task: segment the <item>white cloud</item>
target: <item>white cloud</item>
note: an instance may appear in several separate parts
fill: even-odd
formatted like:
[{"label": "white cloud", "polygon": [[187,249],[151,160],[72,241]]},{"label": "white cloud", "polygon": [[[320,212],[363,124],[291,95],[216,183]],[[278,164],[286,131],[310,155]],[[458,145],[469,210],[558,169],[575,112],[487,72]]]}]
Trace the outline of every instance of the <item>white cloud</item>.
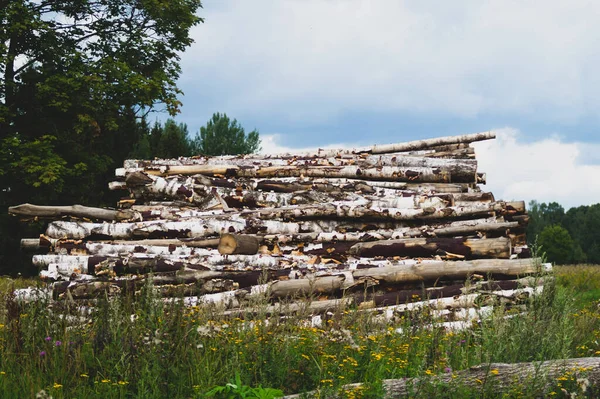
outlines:
[{"label": "white cloud", "polygon": [[597,72],[600,56],[596,39],[600,34],[600,2],[589,0],[558,1],[510,0],[440,2],[436,1],[360,0],[231,0],[227,1],[205,0],[202,14],[207,21],[193,30],[197,44],[184,54],[182,86],[186,91],[209,92],[214,96],[214,108],[232,110],[237,116],[244,113],[265,116],[276,114],[294,121],[327,119],[346,111],[428,111],[468,117],[490,112],[540,116],[544,119],[564,122],[594,115],[600,104],[600,76]]},{"label": "white cloud", "polygon": [[492,191],[497,198],[509,200],[537,200],[541,202],[550,202],[555,201],[567,208],[574,206],[600,203],[600,182],[597,177],[600,173],[600,165],[595,165],[582,163],[580,158],[583,151],[590,144],[582,143],[566,143],[554,135],[546,139],[529,143],[522,142],[522,133],[512,128],[497,129],[497,139],[474,144],[478,161],[478,169],[487,173],[488,184],[484,189]]},{"label": "white cloud", "polygon": [[[518,200],[548,202],[556,201],[566,208],[582,205],[589,205],[600,202],[600,169],[600,165],[580,164],[581,150],[589,144],[575,143],[566,143],[557,137],[550,137],[546,139],[529,143],[523,142],[521,132],[512,128],[496,129],[497,136],[495,140],[474,143],[478,164],[478,170],[487,173],[487,185],[481,186],[483,190],[493,192],[497,200]],[[293,148],[280,143],[284,136],[278,135],[263,135],[263,153],[305,152],[315,148]],[[353,143],[331,144],[324,148],[353,148],[360,147]]]}]

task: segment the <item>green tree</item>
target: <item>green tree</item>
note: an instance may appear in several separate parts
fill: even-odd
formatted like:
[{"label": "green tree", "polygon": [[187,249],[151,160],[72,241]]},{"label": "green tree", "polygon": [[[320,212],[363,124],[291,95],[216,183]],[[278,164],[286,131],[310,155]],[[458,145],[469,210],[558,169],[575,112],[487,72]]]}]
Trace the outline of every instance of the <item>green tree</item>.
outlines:
[{"label": "green tree", "polygon": [[[189,34],[192,27],[202,21],[196,14],[201,0],[0,0],[0,184],[0,218],[5,218],[7,206],[22,202],[45,203],[84,203],[92,205],[111,204],[115,194],[108,192],[107,185],[115,169],[141,139],[136,127],[141,117],[160,106],[175,116],[180,105],[176,83],[180,73],[179,56],[193,41]],[[12,263],[6,257],[15,250],[2,246],[0,250],[0,265]],[[14,235],[0,231],[0,235],[13,239]],[[0,226],[10,225],[0,221]]]},{"label": "green tree", "polygon": [[538,238],[538,243],[546,255],[548,260],[557,264],[565,264],[574,262],[575,248],[576,246],[569,233],[566,229],[559,225],[549,225],[543,229]]},{"label": "green tree", "polygon": [[145,123],[145,120],[137,124],[138,136],[138,140],[129,156],[131,158],[142,159],[163,158],[173,158],[192,155],[192,140],[190,140],[187,125],[182,123],[177,124],[173,119],[168,119],[163,126],[159,121],[156,121],[151,130]]},{"label": "green tree", "polygon": [[205,126],[201,128],[199,133],[193,143],[193,151],[197,154],[207,155],[212,156],[255,153],[260,150],[260,142],[259,133],[256,129],[246,135],[244,128],[238,123],[236,119],[230,120],[226,114],[215,113]]},{"label": "green tree", "polygon": [[173,119],[168,119],[161,131],[158,143],[157,148],[153,149],[153,156],[161,158],[173,158],[183,156],[188,156],[192,155],[191,142],[188,136],[188,130],[187,125],[181,123],[177,124]]}]

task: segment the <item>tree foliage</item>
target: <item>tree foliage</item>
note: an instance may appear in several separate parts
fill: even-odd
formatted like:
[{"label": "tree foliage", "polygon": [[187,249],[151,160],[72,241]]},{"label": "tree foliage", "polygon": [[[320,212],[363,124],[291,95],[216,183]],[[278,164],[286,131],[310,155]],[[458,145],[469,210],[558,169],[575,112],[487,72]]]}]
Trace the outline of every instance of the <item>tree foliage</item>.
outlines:
[{"label": "tree foliage", "polygon": [[[550,229],[551,226],[558,226],[566,230],[573,242],[571,257],[570,262],[576,263],[587,262],[600,264],[600,204],[588,206],[581,206],[572,208],[565,212],[563,207],[555,202],[548,204],[531,201],[529,205],[529,210],[530,222],[527,231],[527,236],[530,243],[533,243],[537,236],[540,240],[543,232],[547,235],[556,233],[556,229]],[[546,242],[546,252],[548,250]]]},{"label": "tree foliage", "polygon": [[129,157],[140,159],[165,158],[173,158],[192,155],[192,140],[190,139],[187,125],[182,123],[177,123],[172,119],[168,119],[164,125],[157,121],[150,130],[143,120],[139,125],[140,135],[139,139]]},{"label": "tree foliage", "polygon": [[567,230],[559,225],[548,225],[543,229],[538,238],[538,244],[540,245],[541,249],[546,255],[548,261],[558,264],[564,264],[573,263],[574,259],[574,254],[575,244]]},{"label": "tree foliage", "polygon": [[213,156],[239,154],[247,154],[254,153],[260,150],[260,142],[259,133],[256,129],[247,134],[243,128],[236,119],[231,120],[226,114],[214,113],[211,119],[207,122],[206,126],[201,127],[199,134],[193,142],[193,151],[197,154]]},{"label": "tree foliage", "polygon": [[[173,116],[178,112],[180,90],[175,85],[180,73],[179,54],[192,44],[190,29],[202,21],[196,14],[201,0],[0,0],[0,218],[5,218],[7,206],[22,202],[47,203],[84,203],[92,205],[113,204],[113,198],[106,188],[114,170],[132,151],[141,136],[140,118],[152,110],[165,109]],[[6,248],[6,242],[14,239],[14,235],[0,232],[0,269],[6,261],[6,253],[16,250]]]}]

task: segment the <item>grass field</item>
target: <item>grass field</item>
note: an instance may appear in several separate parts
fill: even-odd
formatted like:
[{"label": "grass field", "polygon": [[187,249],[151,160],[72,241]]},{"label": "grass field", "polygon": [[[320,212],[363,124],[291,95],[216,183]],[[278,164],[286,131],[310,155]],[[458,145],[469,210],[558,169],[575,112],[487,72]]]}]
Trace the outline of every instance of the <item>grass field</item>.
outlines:
[{"label": "grass field", "polygon": [[[426,327],[434,321],[428,313],[415,314],[384,324],[376,321],[371,314],[340,309],[321,328],[302,326],[304,318],[300,315],[276,322],[264,323],[259,314],[254,322],[238,319],[225,319],[214,309],[165,304],[146,291],[134,303],[127,299],[101,300],[92,315],[64,317],[64,310],[51,309],[44,303],[18,305],[4,294],[0,304],[0,390],[2,398],[32,398],[42,390],[54,398],[275,398],[278,392],[293,393],[319,389],[321,397],[382,398],[381,381],[388,378],[421,377],[425,379],[442,374],[453,374],[474,365],[496,362],[534,361],[600,355],[600,314],[597,309],[600,296],[600,266],[560,266],[555,268],[556,284],[548,284],[542,295],[530,301],[527,314],[505,319],[501,309],[489,319],[467,331],[451,332]],[[475,388],[431,384],[414,392],[411,397],[477,398],[488,397],[523,398],[584,396],[574,374],[545,385],[541,384],[516,385],[501,393],[487,379]],[[0,290],[6,294],[14,287],[30,285],[32,281],[0,279]],[[341,392],[341,386],[355,382],[365,382],[364,388]],[[599,393],[588,390],[587,398]]]}]

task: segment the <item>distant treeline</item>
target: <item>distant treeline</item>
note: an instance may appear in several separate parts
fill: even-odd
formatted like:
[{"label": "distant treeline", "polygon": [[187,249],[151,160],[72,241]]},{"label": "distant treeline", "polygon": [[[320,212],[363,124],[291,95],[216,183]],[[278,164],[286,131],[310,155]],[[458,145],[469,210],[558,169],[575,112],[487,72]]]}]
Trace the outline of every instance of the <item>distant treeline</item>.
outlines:
[{"label": "distant treeline", "polygon": [[528,207],[528,212],[530,216],[530,221],[527,231],[527,235],[530,245],[536,244],[540,251],[546,254],[547,260],[557,264],[586,263],[600,264],[600,203],[589,206],[581,206],[570,208],[567,212],[559,203],[553,202],[548,204],[531,201]]}]

